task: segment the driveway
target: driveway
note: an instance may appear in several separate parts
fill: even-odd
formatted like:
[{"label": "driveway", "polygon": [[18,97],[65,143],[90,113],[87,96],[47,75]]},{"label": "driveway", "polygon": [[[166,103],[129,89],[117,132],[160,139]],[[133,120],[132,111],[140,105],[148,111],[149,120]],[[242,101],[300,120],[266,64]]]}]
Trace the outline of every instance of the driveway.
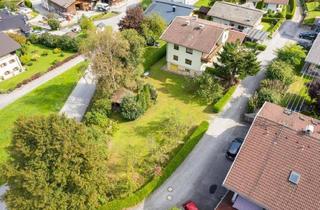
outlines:
[{"label": "driveway", "polygon": [[[180,206],[185,202],[189,200],[195,201],[201,210],[213,210],[227,190],[222,186],[222,183],[232,163],[225,158],[225,153],[231,141],[236,137],[245,137],[248,130],[249,126],[241,122],[242,115],[245,111],[246,105],[249,98],[259,86],[260,81],[264,78],[265,68],[268,63],[275,57],[274,51],[287,43],[296,41],[297,34],[302,30],[298,25],[299,18],[292,21],[286,21],[278,32],[273,38],[267,42],[267,49],[258,55],[258,59],[261,63],[262,70],[256,75],[248,77],[240,83],[231,100],[220,115],[211,120],[209,128],[207,132],[195,148],[186,159],[167,181],[139,206],[135,209],[154,210],[162,210],[169,209],[174,206]],[[168,187],[172,187],[174,191],[168,192]]]}]

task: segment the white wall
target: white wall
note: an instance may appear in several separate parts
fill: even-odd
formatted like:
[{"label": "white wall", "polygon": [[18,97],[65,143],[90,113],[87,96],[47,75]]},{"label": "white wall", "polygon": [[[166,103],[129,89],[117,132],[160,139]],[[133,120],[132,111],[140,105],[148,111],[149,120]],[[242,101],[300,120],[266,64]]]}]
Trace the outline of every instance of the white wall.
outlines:
[{"label": "white wall", "polygon": [[214,17],[212,17],[212,21],[218,23],[226,25],[231,26],[238,29],[239,29],[238,27],[240,26],[238,25],[245,27],[243,28],[248,28],[248,26],[240,24],[226,20]]},{"label": "white wall", "polygon": [[282,6],[281,5],[273,4],[265,4],[265,9],[267,10],[271,10],[276,12],[280,12],[282,10]]},{"label": "white wall", "polygon": [[[196,71],[200,71],[201,70],[202,62],[201,63],[202,52],[194,50],[193,49],[193,53],[191,54],[186,53],[186,48],[182,46],[179,46],[179,50],[175,50],[174,48],[174,44],[170,43],[168,43],[167,46],[167,52],[166,59],[167,57],[167,62],[170,63],[178,65],[180,70],[188,69]],[[188,59],[192,61],[192,65],[189,65],[185,63],[185,59]],[[178,56],[178,61],[175,61],[173,58],[174,54]]]},{"label": "white wall", "polygon": [[[3,80],[7,79],[16,75],[20,73],[24,70],[21,64],[19,58],[15,55],[17,54],[9,54],[0,58],[0,81]],[[14,62],[9,62],[12,61]],[[6,65],[3,65],[4,64]]]}]

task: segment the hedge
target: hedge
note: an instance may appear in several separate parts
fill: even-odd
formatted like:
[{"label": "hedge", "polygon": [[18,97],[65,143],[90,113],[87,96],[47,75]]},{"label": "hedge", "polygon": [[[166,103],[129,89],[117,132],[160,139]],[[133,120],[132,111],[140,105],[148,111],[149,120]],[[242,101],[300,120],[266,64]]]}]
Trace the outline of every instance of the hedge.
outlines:
[{"label": "hedge", "polygon": [[115,200],[109,202],[99,208],[101,210],[119,210],[137,205],[141,202],[150,194],[165,182],[184,160],[197,144],[209,127],[209,123],[207,121],[203,121],[195,130],[181,148],[169,162],[167,166],[164,168],[162,176],[158,177],[155,177],[149,182],[140,189],[131,195],[123,199]]},{"label": "hedge", "polygon": [[228,103],[236,89],[238,85],[235,85],[229,88],[229,89],[223,97],[216,102],[213,106],[213,112],[218,113],[223,110],[223,109],[227,103]]},{"label": "hedge", "polygon": [[256,50],[263,51],[265,50],[267,46],[263,44],[260,44],[256,42],[255,42],[248,41],[244,42],[244,45],[248,48],[254,49]]},{"label": "hedge", "polygon": [[289,0],[289,5],[287,6],[287,10],[286,19],[292,19],[293,15],[294,16],[296,8],[296,1],[294,0]]},{"label": "hedge", "polygon": [[144,69],[147,70],[153,65],[157,62],[163,57],[166,55],[166,48],[167,44],[164,44],[159,47],[160,48],[151,47],[147,47],[145,52],[144,54],[145,60],[143,64]]}]

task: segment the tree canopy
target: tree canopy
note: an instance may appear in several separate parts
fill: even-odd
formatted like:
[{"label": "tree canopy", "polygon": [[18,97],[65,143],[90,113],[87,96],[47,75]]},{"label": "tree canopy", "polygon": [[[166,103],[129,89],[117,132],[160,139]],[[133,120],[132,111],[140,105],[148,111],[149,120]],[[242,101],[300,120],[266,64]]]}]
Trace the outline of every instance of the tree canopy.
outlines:
[{"label": "tree canopy", "polygon": [[225,79],[229,84],[231,86],[237,83],[238,77],[244,77],[248,75],[255,75],[260,69],[260,64],[257,59],[255,52],[243,46],[238,43],[226,43],[223,48],[223,49],[218,55],[218,62],[214,64],[215,67],[219,75]]},{"label": "tree canopy", "polygon": [[140,33],[141,31],[141,25],[144,18],[143,9],[139,6],[131,8],[129,8],[126,12],[126,16],[121,19],[118,25],[119,25],[119,30],[132,29],[134,29]]},{"label": "tree canopy", "polygon": [[292,83],[294,75],[293,73],[293,69],[291,65],[281,60],[274,60],[268,67],[266,73],[266,77],[273,80],[276,79],[281,81],[285,84],[287,85],[291,83]]},{"label": "tree canopy", "polygon": [[142,30],[142,34],[148,44],[152,44],[157,40],[158,40],[161,35],[165,29],[166,27],[166,23],[162,17],[160,15],[156,14],[151,14],[153,15],[144,18],[141,25]]},{"label": "tree canopy", "polygon": [[106,177],[107,172],[106,167],[107,159],[106,142],[96,140],[84,125],[66,117],[55,115],[50,115],[49,117],[39,116],[18,119],[13,130],[13,138],[9,150],[10,159],[4,167],[3,175],[9,187],[9,189],[5,196],[6,203],[10,209],[95,209],[99,206],[99,200],[105,200],[104,192],[108,185]]},{"label": "tree canopy", "polygon": [[306,56],[306,53],[304,49],[300,46],[296,44],[288,44],[281,48],[276,51],[278,59],[279,59],[290,64],[291,65],[295,67],[298,67]]},{"label": "tree canopy", "polygon": [[86,31],[95,29],[95,26],[93,21],[84,15],[82,15],[79,21],[79,23],[81,30]]}]

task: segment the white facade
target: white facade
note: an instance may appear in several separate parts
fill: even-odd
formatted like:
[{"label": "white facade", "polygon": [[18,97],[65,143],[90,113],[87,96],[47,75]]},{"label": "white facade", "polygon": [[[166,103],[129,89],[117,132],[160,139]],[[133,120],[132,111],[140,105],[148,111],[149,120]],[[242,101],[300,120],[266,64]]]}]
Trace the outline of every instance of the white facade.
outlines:
[{"label": "white facade", "polygon": [[[176,45],[172,43],[167,43],[167,52],[166,56],[167,64],[167,70],[177,73],[187,75],[192,75],[190,76],[197,75],[203,73],[208,66],[212,66],[212,63],[203,62],[202,59],[204,53],[197,50],[191,49],[185,47],[180,45]],[[226,30],[221,37],[217,44],[222,45],[227,41],[228,37],[229,31]]]},{"label": "white facade", "polygon": [[15,55],[17,54],[9,54],[0,58],[0,81],[5,80],[16,75],[20,73],[24,70],[21,64],[19,58]]}]

